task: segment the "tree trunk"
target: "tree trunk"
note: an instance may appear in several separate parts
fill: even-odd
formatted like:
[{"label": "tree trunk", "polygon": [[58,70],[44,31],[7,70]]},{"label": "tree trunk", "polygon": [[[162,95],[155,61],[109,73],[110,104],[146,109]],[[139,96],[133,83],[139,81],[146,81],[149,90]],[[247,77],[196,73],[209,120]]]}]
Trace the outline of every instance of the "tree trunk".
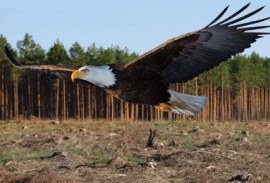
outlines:
[{"label": "tree trunk", "polygon": [[18,103],[19,105],[18,98],[19,98],[18,95],[18,81],[17,70],[15,70],[14,73],[14,119],[17,120],[19,116],[17,115],[19,115],[18,112]]},{"label": "tree trunk", "polygon": [[4,75],[4,65],[5,64],[1,63],[1,119],[4,120],[5,118],[5,90],[4,85],[5,81],[4,78],[5,80]]},{"label": "tree trunk", "polygon": [[233,109],[233,105],[232,101],[231,92],[230,90],[227,90],[227,94],[228,104],[228,113],[226,113],[228,117],[227,116],[227,120],[231,121],[232,119],[233,110],[232,112]]},{"label": "tree trunk", "polygon": [[212,84],[212,80],[210,80],[209,83],[209,119],[212,123],[213,121],[213,99]]},{"label": "tree trunk", "polygon": [[39,74],[38,72],[37,86],[37,93],[38,99],[37,100],[38,114],[38,119],[40,122],[41,118],[41,97],[40,90],[41,92],[40,87],[40,81],[39,77],[40,79]]},{"label": "tree trunk", "polygon": [[221,91],[221,112],[220,110],[221,114],[221,121],[224,122],[225,118],[224,120],[225,116],[225,108],[226,104],[224,103],[225,93],[226,93],[225,91],[224,76],[224,72],[222,68],[222,76]]},{"label": "tree trunk", "polygon": [[112,113],[111,118],[113,122],[114,120],[114,107],[115,105],[114,98],[111,94],[110,96],[111,98],[111,102],[112,106],[111,109],[112,107],[111,112],[112,110],[111,115]]},{"label": "tree trunk", "polygon": [[66,121],[67,117],[66,104],[66,81],[62,81],[63,85],[62,98],[63,104],[62,108],[63,116],[63,121]]},{"label": "tree trunk", "polygon": [[5,91],[4,106],[5,104],[5,115],[4,115],[6,120],[6,118],[9,119],[9,112],[8,114],[9,108],[9,97],[8,84],[6,84]]},{"label": "tree trunk", "polygon": [[84,105],[84,88],[82,84],[81,86],[81,92],[80,90],[81,94],[80,100],[81,106],[80,104],[81,110],[81,118],[83,122],[85,119],[85,112],[84,108],[85,110]]},{"label": "tree trunk", "polygon": [[265,86],[264,86],[263,90],[264,88],[264,98],[265,96],[264,103],[264,122],[268,121],[267,120],[267,113],[268,109],[267,111],[268,103],[268,92]]},{"label": "tree trunk", "polygon": [[28,114],[30,117],[32,114],[32,98],[31,100],[32,96],[31,82],[30,73],[28,73],[28,106],[27,104],[28,108],[27,106]]},{"label": "tree trunk", "polygon": [[87,115],[89,120],[91,120],[91,107],[92,103],[91,96],[91,87],[89,84],[87,87],[87,100],[88,98],[87,103],[88,101],[87,106],[88,106],[87,109]]},{"label": "tree trunk", "polygon": [[130,114],[129,109],[130,111],[129,103],[127,102],[125,102],[125,107],[126,105],[125,109],[126,119],[127,122],[130,122]]},{"label": "tree trunk", "polygon": [[80,120],[80,88],[79,84],[76,83],[76,95],[77,107],[77,111],[75,113],[77,117],[77,120]]},{"label": "tree trunk", "polygon": [[135,118],[135,104],[131,104],[131,121],[135,121],[134,118],[135,120],[134,116]]},{"label": "tree trunk", "polygon": [[216,115],[217,113],[217,92],[216,83],[213,83],[213,96],[212,94],[213,100],[213,109],[212,107],[213,111],[213,116],[212,116],[214,123],[217,119]]},{"label": "tree trunk", "polygon": [[247,96],[248,98],[247,93],[247,89],[246,82],[244,82],[243,85],[243,121],[247,121],[248,120],[248,116],[247,111],[248,111],[247,106],[247,102],[248,104],[247,100]]},{"label": "tree trunk", "polygon": [[57,78],[56,83],[56,94],[55,109],[55,120],[58,121],[59,119],[59,100],[60,102],[59,97],[59,91],[60,93],[59,86],[59,81]]},{"label": "tree trunk", "polygon": [[124,111],[124,103],[121,99],[120,104],[121,102],[120,106],[121,104],[120,111],[120,118],[123,123],[125,119],[124,114],[125,116]]}]

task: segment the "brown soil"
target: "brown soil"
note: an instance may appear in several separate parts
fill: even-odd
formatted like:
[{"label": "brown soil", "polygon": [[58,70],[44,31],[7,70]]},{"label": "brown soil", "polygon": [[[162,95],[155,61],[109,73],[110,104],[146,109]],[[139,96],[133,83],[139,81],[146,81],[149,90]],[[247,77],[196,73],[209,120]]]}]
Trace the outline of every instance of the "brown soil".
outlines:
[{"label": "brown soil", "polygon": [[[255,122],[249,123],[215,123],[177,122],[160,122],[156,123],[144,122],[125,123],[115,122],[79,122],[53,123],[48,121],[38,122],[29,122],[1,121],[0,126],[0,182],[53,182],[57,183],[62,182],[129,182],[186,182],[266,182],[270,181],[270,124]],[[147,147],[150,128],[158,131],[153,141],[153,147]]]}]

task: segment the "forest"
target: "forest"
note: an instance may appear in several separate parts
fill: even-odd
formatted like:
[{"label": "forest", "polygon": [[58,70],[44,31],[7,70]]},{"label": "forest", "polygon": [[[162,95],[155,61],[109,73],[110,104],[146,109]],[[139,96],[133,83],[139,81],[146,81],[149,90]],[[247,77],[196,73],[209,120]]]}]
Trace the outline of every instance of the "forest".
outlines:
[{"label": "forest", "polygon": [[99,47],[94,43],[89,45],[85,50],[77,41],[67,50],[59,39],[46,51],[34,40],[32,35],[26,33],[23,39],[17,42],[17,48],[12,48],[4,36],[0,34],[0,67],[1,71],[0,86],[0,119],[5,120],[16,119],[14,120],[31,119],[36,119],[40,120],[49,119],[54,119],[62,121],[73,119],[80,121],[89,120],[126,121],[156,121],[175,120],[218,121],[266,121],[270,120],[270,58],[263,58],[254,52],[250,55],[237,55],[211,70],[200,75],[187,83],[182,83],[171,85],[172,89],[183,93],[208,96],[209,100],[207,104],[207,108],[203,109],[201,113],[194,117],[188,117],[159,111],[151,106],[130,104],[113,97],[98,87],[81,83],[75,83],[68,81],[41,78],[37,72],[30,72],[12,67],[8,61],[4,51],[4,45],[8,45],[11,50],[13,55],[23,64],[55,64],[79,66],[88,65],[102,65],[110,63],[128,62],[139,56],[136,52],[131,52],[126,48],[122,48],[113,45],[108,48]]}]

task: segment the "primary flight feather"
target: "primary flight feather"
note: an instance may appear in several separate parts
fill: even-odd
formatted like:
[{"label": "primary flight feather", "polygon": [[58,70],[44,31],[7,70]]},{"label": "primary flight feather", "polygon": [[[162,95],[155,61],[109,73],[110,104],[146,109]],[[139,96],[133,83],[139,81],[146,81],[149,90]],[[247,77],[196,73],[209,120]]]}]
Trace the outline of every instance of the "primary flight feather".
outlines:
[{"label": "primary flight feather", "polygon": [[261,11],[264,7],[258,9],[242,16],[239,15],[251,4],[249,3],[238,11],[222,21],[218,22],[228,9],[227,7],[208,25],[202,29],[171,39],[134,60],[128,63],[112,64],[101,66],[85,66],[78,68],[53,65],[22,65],[14,59],[10,53],[9,49],[5,47],[6,54],[13,65],[20,68],[40,71],[44,76],[49,78],[70,79],[73,81],[83,80],[103,88],[115,97],[128,102],[139,104],[153,105],[158,109],[164,111],[187,115],[195,115],[204,107],[208,97],[188,95],[176,92],[169,89],[169,84],[187,82],[202,73],[218,65],[232,56],[243,51],[259,38],[270,33],[266,32],[254,32],[260,29],[264,29],[270,26],[253,26],[253,25],[270,19],[270,17],[250,22],[242,23],[242,21]]}]

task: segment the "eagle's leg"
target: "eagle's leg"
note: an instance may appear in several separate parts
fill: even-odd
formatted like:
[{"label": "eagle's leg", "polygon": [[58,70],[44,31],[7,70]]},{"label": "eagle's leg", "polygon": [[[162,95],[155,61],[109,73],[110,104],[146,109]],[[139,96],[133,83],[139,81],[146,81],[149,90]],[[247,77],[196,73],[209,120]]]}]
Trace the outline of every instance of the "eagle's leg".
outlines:
[{"label": "eagle's leg", "polygon": [[156,109],[166,112],[171,112],[172,110],[172,108],[170,104],[164,103],[160,103],[160,104],[155,106]]}]

